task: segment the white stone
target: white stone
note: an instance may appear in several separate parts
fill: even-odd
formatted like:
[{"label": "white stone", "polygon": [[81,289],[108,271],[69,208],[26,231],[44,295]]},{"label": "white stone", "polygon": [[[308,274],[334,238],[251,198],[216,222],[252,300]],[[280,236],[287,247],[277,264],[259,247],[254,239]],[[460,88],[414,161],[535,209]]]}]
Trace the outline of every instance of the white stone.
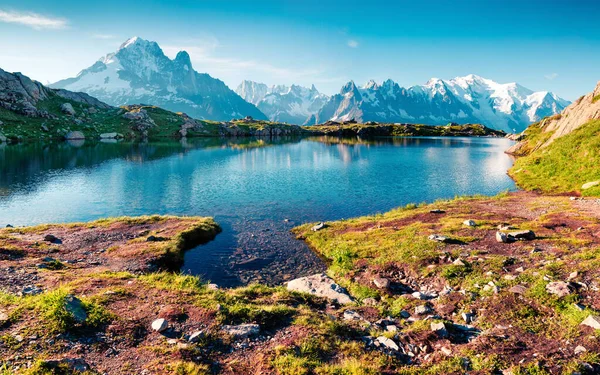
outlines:
[{"label": "white stone", "polygon": [[287,289],[293,291],[303,292],[332,300],[340,304],[347,304],[352,302],[352,299],[345,290],[326,275],[321,273],[314,275],[295,279],[287,283]]},{"label": "white stone", "polygon": [[157,332],[161,332],[165,331],[168,327],[168,322],[166,319],[160,318],[155,320],[154,320],[151,325],[152,329]]}]

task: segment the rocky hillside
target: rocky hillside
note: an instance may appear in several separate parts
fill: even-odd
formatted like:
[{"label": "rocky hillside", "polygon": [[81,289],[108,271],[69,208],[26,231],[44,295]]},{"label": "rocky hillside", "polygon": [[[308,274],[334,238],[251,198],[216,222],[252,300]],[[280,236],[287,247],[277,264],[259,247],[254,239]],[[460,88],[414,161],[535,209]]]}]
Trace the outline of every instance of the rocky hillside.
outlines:
[{"label": "rocky hillside", "polygon": [[536,150],[547,146],[557,139],[572,132],[592,120],[596,120],[600,119],[600,82],[598,82],[596,88],[591,92],[579,98],[562,112],[554,116],[547,117],[538,123],[534,124],[529,127],[519,136],[520,142],[508,150],[507,153],[518,156],[526,155]]},{"label": "rocky hillside", "polygon": [[199,73],[194,70],[188,52],[180,51],[173,61],[167,57],[157,43],[134,37],[122,44],[118,50],[103,57],[90,67],[82,71],[75,77],[56,82],[52,87],[85,92],[114,106],[143,103],[154,105],[176,112],[184,112],[195,118],[222,121],[248,116],[267,121],[267,117],[252,104],[245,101],[222,82],[205,73]]},{"label": "rocky hillside", "polygon": [[306,123],[309,118],[315,115],[329,98],[328,96],[319,92],[314,85],[310,88],[294,85],[289,87],[282,85],[268,87],[267,85],[250,81],[243,81],[236,90],[239,95],[247,101],[255,105],[273,121],[301,125]]},{"label": "rocky hillside", "polygon": [[545,119],[529,127],[520,135],[521,141],[509,149],[507,153],[519,156],[509,173],[521,187],[551,193],[559,193],[572,192],[587,195],[600,195],[600,82],[593,91],[580,98],[559,114]]},{"label": "rocky hillside", "polygon": [[175,113],[151,105],[128,105],[117,108],[102,102],[84,93],[72,92],[67,90],[49,88],[19,73],[9,73],[0,69],[0,142],[16,142],[22,140],[65,139],[73,140],[90,139],[183,137],[204,136],[269,136],[298,135],[306,132],[297,126],[245,118],[227,122],[205,121],[195,119],[184,113]]},{"label": "rocky hillside", "polygon": [[558,113],[570,103],[549,92],[534,92],[516,83],[501,84],[475,75],[470,75],[463,77],[458,77],[450,80],[432,79],[424,85],[403,88],[390,79],[381,84],[371,81],[359,88],[353,81],[346,84],[337,95],[332,96],[309,122],[313,124],[320,123],[330,120],[339,121],[347,121],[353,119],[359,122],[372,121],[393,123],[398,122],[420,123],[432,125],[451,122],[464,123],[482,123],[489,127],[508,132],[522,131],[530,124],[544,117]]}]

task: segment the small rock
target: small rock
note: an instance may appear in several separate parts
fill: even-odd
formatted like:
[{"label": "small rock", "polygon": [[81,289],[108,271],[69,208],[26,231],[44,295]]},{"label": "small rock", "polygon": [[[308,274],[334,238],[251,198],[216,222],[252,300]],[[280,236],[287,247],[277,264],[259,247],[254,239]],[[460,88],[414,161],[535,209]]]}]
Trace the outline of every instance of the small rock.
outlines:
[{"label": "small rock", "polygon": [[0,326],[9,320],[9,316],[5,313],[0,311]]},{"label": "small rock", "polygon": [[585,306],[581,304],[575,303],[573,304],[575,308],[579,311],[581,311],[585,310]]},{"label": "small rock", "polygon": [[435,234],[433,234],[429,236],[428,239],[432,241],[439,242],[443,243],[448,241],[448,238],[444,236]]},{"label": "small rock", "polygon": [[570,274],[568,278],[570,280],[577,278],[579,274],[578,275],[578,271],[575,271],[571,273]]},{"label": "small rock", "polygon": [[461,316],[465,323],[469,324],[470,323],[474,321],[474,314],[470,313],[462,313]]},{"label": "small rock", "polygon": [[416,307],[415,308],[415,314],[418,315],[422,315],[430,313],[433,311],[430,306],[426,305],[421,305]]},{"label": "small rock", "polygon": [[224,332],[236,338],[245,338],[256,335],[260,334],[260,326],[257,324],[242,324],[238,325],[225,325],[221,328]]},{"label": "small rock", "polygon": [[458,258],[453,262],[454,265],[461,266],[466,266],[466,265],[462,259]]},{"label": "small rock", "polygon": [[87,318],[87,314],[85,310],[81,301],[76,297],[70,294],[65,297],[65,310],[70,313],[73,318],[76,322],[81,324],[85,322]]},{"label": "small rock", "polygon": [[546,285],[546,291],[551,294],[556,295],[559,297],[563,297],[568,295],[572,293],[571,289],[567,283],[560,281],[556,281],[558,282],[550,282],[550,283]]},{"label": "small rock", "polygon": [[588,326],[595,329],[600,329],[600,317],[592,315],[589,315],[580,325]]},{"label": "small rock", "polygon": [[165,331],[168,327],[169,325],[167,320],[162,318],[160,318],[155,320],[154,320],[151,325],[152,329],[157,332],[161,332]]},{"label": "small rock", "polygon": [[210,290],[218,290],[219,288],[218,284],[210,283],[207,285],[207,289]]},{"label": "small rock", "polygon": [[463,225],[470,227],[475,227],[476,225],[475,221],[471,220],[467,220],[463,222]]},{"label": "small rock", "polygon": [[362,300],[363,304],[367,306],[373,306],[377,305],[377,300],[375,298],[369,297]]},{"label": "small rock", "polygon": [[522,285],[515,285],[509,289],[509,292],[517,294],[524,294],[527,290],[526,286]]},{"label": "small rock", "polygon": [[169,339],[168,338],[167,343],[171,345],[175,345],[179,342],[175,339]]},{"label": "small rock", "polygon": [[580,345],[575,348],[574,353],[576,355],[578,355],[582,353],[587,352],[587,349],[584,347]]},{"label": "small rock", "polygon": [[55,236],[51,234],[46,234],[44,237],[44,241],[54,243],[59,243],[62,241],[59,239]]},{"label": "small rock", "polygon": [[384,336],[380,336],[375,340],[378,342],[383,346],[388,349],[395,350],[393,351],[397,351],[399,350],[399,346],[392,340]]},{"label": "small rock", "polygon": [[434,209],[429,211],[431,212],[429,213],[437,214],[441,214],[445,213],[445,211],[440,209]]},{"label": "small rock", "polygon": [[530,230],[525,230],[521,231],[516,231],[508,233],[508,236],[513,238],[517,240],[535,240],[536,237],[534,232]]},{"label": "small rock", "polygon": [[398,331],[398,327],[395,325],[388,325],[384,328],[386,328],[386,331],[391,332],[396,332]]},{"label": "small rock", "polygon": [[70,103],[64,103],[60,106],[60,110],[64,113],[70,115],[75,115],[76,113],[73,107]]},{"label": "small rock", "polygon": [[377,276],[373,279],[373,283],[376,287],[381,289],[385,289],[389,288],[390,284],[390,281],[386,278]]},{"label": "small rock", "polygon": [[447,337],[448,333],[445,323],[441,322],[432,322],[430,325],[431,331],[435,332],[438,336],[443,337]]},{"label": "small rock", "polygon": [[506,274],[508,275],[504,275],[504,279],[507,280],[511,281],[516,279],[518,277],[514,275]]},{"label": "small rock", "polygon": [[72,132],[68,132],[64,137],[64,139],[69,140],[81,140],[85,139],[85,135],[80,131],[70,131]]},{"label": "small rock", "polygon": [[399,315],[403,318],[406,319],[410,317],[411,315],[408,311],[404,310],[402,310]]},{"label": "small rock", "polygon": [[450,349],[446,347],[442,347],[440,350],[444,355],[449,356],[452,354],[452,353],[451,349]]},{"label": "small rock", "polygon": [[324,222],[321,222],[311,228],[312,231],[315,232],[316,232],[325,228],[325,226],[326,226]]},{"label": "small rock", "polygon": [[195,332],[189,336],[188,341],[194,343],[199,342],[201,338],[205,337],[204,336],[204,332],[202,331],[197,331]]},{"label": "small rock", "polygon": [[524,272],[524,268],[523,267],[519,267],[514,270],[519,273],[520,273]]},{"label": "small rock", "polygon": [[503,232],[498,231],[497,233],[496,231],[496,241],[500,243],[509,243],[510,241],[510,240],[507,234]]},{"label": "small rock", "polygon": [[356,311],[350,310],[346,310],[345,312],[344,310],[343,316],[344,320],[351,321],[359,321],[363,320],[361,316]]}]

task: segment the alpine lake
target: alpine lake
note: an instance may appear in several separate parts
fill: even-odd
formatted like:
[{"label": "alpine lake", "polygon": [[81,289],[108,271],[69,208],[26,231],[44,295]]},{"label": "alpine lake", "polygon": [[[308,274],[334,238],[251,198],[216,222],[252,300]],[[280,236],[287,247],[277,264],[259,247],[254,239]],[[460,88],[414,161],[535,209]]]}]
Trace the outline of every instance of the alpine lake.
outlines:
[{"label": "alpine lake", "polygon": [[80,222],[106,217],[160,214],[214,217],[224,230],[211,242],[188,251],[181,270],[228,288],[257,281],[273,285],[324,270],[326,265],[301,241],[296,239],[289,229],[302,223],[335,220],[382,212],[411,203],[429,202],[461,195],[494,195],[503,191],[517,189],[506,173],[514,161],[504,152],[513,142],[502,138],[469,138],[437,137],[354,139],[315,137],[267,139],[247,138],[228,139],[204,138],[142,142],[115,141],[107,142],[75,141],[71,142],[0,144],[0,225],[20,226],[56,222]]}]

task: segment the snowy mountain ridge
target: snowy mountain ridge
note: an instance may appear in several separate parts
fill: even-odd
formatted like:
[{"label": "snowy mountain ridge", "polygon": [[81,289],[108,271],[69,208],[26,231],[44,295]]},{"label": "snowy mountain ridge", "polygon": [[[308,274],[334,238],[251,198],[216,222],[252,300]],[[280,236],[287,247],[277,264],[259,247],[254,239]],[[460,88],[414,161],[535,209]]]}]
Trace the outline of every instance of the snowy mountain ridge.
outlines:
[{"label": "snowy mountain ridge", "polygon": [[332,96],[309,122],[314,124],[329,121],[347,121],[353,119],[357,121],[400,122],[417,123],[436,125],[452,122],[461,123],[481,123],[489,127],[510,132],[520,131],[544,117],[558,113],[570,103],[550,92],[545,91],[535,92],[516,83],[501,84],[489,79],[471,74],[466,76],[447,80],[432,78],[425,84],[404,88],[389,79],[379,84],[372,80],[359,88],[352,80],[343,86],[339,94]]},{"label": "snowy mountain ridge", "polygon": [[175,112],[184,112],[193,117],[197,118],[223,121],[248,116],[258,119],[268,119],[254,105],[245,101],[222,82],[205,73],[198,73],[193,69],[189,54],[184,51],[179,52],[173,60],[168,58],[157,43],[137,37],[133,37],[124,42],[116,52],[107,54],[90,67],[81,71],[77,76],[54,83],[51,87],[84,92],[114,106],[140,103],[156,105]]},{"label": "snowy mountain ridge", "polygon": [[283,85],[278,85],[268,86],[265,84],[245,80],[236,88],[236,93],[249,102],[255,105],[264,113],[268,116],[271,121],[284,122],[295,124],[304,124],[308,118],[316,114],[322,106],[330,97],[319,92],[313,84],[310,88],[294,85],[289,86]]}]

